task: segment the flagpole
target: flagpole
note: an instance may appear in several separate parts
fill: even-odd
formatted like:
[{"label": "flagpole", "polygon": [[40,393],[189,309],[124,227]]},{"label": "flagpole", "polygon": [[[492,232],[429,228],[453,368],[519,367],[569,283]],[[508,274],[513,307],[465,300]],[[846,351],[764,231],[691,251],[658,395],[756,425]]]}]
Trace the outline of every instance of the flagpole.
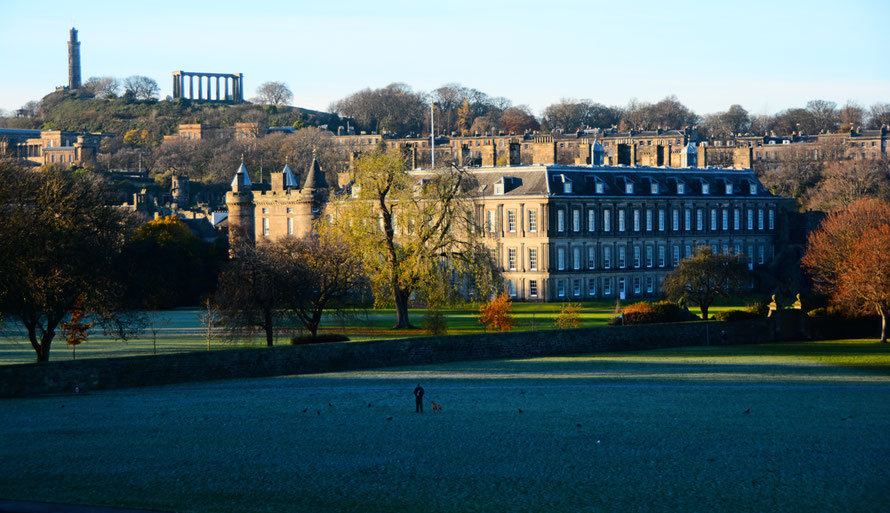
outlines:
[{"label": "flagpole", "polygon": [[435,103],[431,101],[431,168],[434,169],[435,167],[435,136],[434,113],[434,109]]}]

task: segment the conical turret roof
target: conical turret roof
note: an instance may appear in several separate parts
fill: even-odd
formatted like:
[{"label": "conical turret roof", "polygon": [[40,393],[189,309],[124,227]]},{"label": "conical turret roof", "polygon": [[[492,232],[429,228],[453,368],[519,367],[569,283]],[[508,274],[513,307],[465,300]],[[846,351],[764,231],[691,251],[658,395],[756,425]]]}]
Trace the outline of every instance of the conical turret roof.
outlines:
[{"label": "conical turret roof", "polygon": [[244,165],[242,160],[241,164],[237,170],[234,178],[231,184],[232,189],[236,191],[242,188],[250,188],[252,185],[246,168]]},{"label": "conical turret roof", "polygon": [[303,187],[305,189],[327,189],[328,187],[324,174],[320,168],[313,150],[313,158],[307,172],[307,177]]},{"label": "conical turret roof", "polygon": [[285,188],[289,188],[291,187],[295,188],[300,187],[296,180],[292,171],[287,162],[282,171],[284,176],[283,183]]}]

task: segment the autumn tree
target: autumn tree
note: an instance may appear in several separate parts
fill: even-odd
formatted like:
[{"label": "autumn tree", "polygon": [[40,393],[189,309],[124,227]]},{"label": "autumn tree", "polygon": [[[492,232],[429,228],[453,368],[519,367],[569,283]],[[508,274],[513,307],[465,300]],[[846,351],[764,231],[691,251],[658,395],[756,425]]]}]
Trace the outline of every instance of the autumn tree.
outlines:
[{"label": "autumn tree", "polygon": [[0,202],[3,214],[0,218],[0,311],[9,319],[22,324],[39,362],[48,361],[51,347],[60,324],[74,308],[79,298],[83,298],[82,309],[90,314],[110,335],[126,338],[139,328],[138,318],[125,312],[122,286],[115,278],[114,268],[119,265],[122,246],[132,228],[131,215],[112,205],[112,192],[105,181],[91,173],[73,173],[54,170],[35,173],[10,160],[0,160]]},{"label": "autumn tree", "polygon": [[820,179],[812,190],[808,202],[808,208],[829,211],[836,210],[864,198],[876,198],[890,190],[890,162],[886,159],[874,160],[840,160],[827,163],[822,171]]},{"label": "autumn tree", "polygon": [[284,82],[269,81],[262,84],[257,88],[257,95],[256,102],[267,105],[287,105],[293,98],[293,93]]},{"label": "autumn tree", "polygon": [[505,293],[501,293],[479,307],[479,316],[478,320],[486,329],[490,329],[494,331],[511,331],[515,323],[515,318],[511,315],[512,307],[512,303],[510,297]]},{"label": "autumn tree", "polygon": [[445,286],[451,276],[469,280],[479,295],[487,297],[496,285],[492,262],[479,243],[472,213],[472,178],[463,170],[453,167],[422,175],[408,172],[405,156],[400,152],[377,149],[356,160],[353,190],[355,198],[343,196],[335,199],[330,205],[334,229],[361,256],[377,304],[395,304],[397,316],[396,328],[409,328],[408,307],[411,297],[416,293],[433,303],[447,300],[445,293],[455,290],[454,286]]},{"label": "autumn tree", "polygon": [[87,316],[83,309],[84,298],[81,295],[76,301],[71,310],[69,321],[60,323],[68,345],[72,346],[72,359],[76,359],[76,346],[86,341],[89,329],[95,325],[95,321],[87,322],[85,319]]},{"label": "autumn tree", "polygon": [[698,246],[691,257],[681,260],[678,266],[668,274],[663,283],[664,295],[673,300],[681,298],[700,307],[702,319],[707,320],[709,306],[720,296],[726,297],[743,290],[749,275],[747,267],[740,255],[732,255],[715,253],[710,246]]},{"label": "autumn tree", "polygon": [[520,105],[506,109],[501,115],[499,119],[500,128],[505,132],[509,134],[522,134],[528,131],[540,130],[540,124],[532,113],[529,107],[525,105]]},{"label": "autumn tree", "polygon": [[808,236],[807,249],[801,263],[814,279],[817,289],[830,295],[832,302],[851,311],[874,311],[880,315],[882,320],[881,342],[887,343],[886,320],[890,307],[890,204],[874,199],[864,199],[855,202],[842,209],[828,215],[817,230]]},{"label": "autumn tree", "polygon": [[363,288],[364,282],[360,257],[327,226],[320,222],[315,233],[303,238],[287,237],[273,243],[271,249],[272,256],[276,261],[280,279],[286,290],[282,306],[291,312],[311,335],[315,337],[324,312],[345,305],[349,299],[356,298]]}]

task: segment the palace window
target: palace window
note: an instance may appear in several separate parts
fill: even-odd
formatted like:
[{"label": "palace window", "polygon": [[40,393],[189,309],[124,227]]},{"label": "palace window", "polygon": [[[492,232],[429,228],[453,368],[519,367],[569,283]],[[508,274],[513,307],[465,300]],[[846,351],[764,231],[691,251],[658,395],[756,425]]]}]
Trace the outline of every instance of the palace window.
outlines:
[{"label": "palace window", "polygon": [[603,281],[603,294],[606,296],[610,296],[612,293],[612,279],[610,278],[604,278]]},{"label": "palace window", "polygon": [[650,268],[653,267],[654,259],[654,251],[653,246],[647,244],[646,249],[646,267]]},{"label": "palace window", "polygon": [[696,211],[696,228],[698,231],[702,231],[704,227],[703,218],[704,213],[702,208],[698,208]]},{"label": "palace window", "polygon": [[591,296],[595,296],[596,294],[596,289],[597,287],[595,278],[589,278],[588,281],[587,285],[588,295]]},{"label": "palace window", "polygon": [[618,267],[623,269],[626,265],[626,246],[622,244],[618,246]]},{"label": "palace window", "polygon": [[775,228],[775,212],[773,209],[769,209],[768,214],[768,226],[769,230],[774,230]]},{"label": "palace window", "polygon": [[528,232],[537,232],[537,210],[528,210]]},{"label": "palace window", "polygon": [[565,270],[565,247],[557,247],[557,270]]},{"label": "palace window", "polygon": [[652,209],[647,209],[645,218],[646,220],[646,231],[652,231],[653,219],[653,213]]},{"label": "palace window", "polygon": [[588,210],[588,231],[591,232],[595,231],[596,220],[596,211],[592,208]]},{"label": "palace window", "polygon": [[516,212],[511,210],[507,210],[507,216],[508,232],[515,233],[516,231]]},{"label": "palace window", "polygon": [[289,235],[293,235],[293,218],[287,218],[287,234]]},{"label": "palace window", "polygon": [[611,232],[611,209],[603,209],[603,231],[607,232]]},{"label": "palace window", "polygon": [[762,209],[758,209],[758,230],[764,230],[764,210]]},{"label": "palace window", "polygon": [[722,211],[722,230],[724,231],[728,231],[729,229],[729,210],[724,208]]},{"label": "palace window", "polygon": [[659,246],[658,247],[658,267],[662,267],[662,269],[665,265],[665,246],[661,245]]},{"label": "palace window", "polygon": [[665,210],[663,209],[659,209],[658,214],[658,230],[660,231],[664,231],[665,229]]},{"label": "palace window", "polygon": [[580,217],[580,209],[572,209],[572,224],[573,232],[579,232],[581,228]]},{"label": "palace window", "polygon": [[587,247],[588,259],[588,269],[595,269],[596,259],[596,247],[592,245]]},{"label": "palace window", "polygon": [[618,231],[623,233],[626,229],[626,211],[623,209],[618,209]]},{"label": "palace window", "polygon": [[565,231],[565,211],[560,208],[557,212],[557,231],[561,233]]},{"label": "palace window", "polygon": [[633,258],[634,258],[633,262],[634,268],[639,268],[641,265],[641,247],[638,245],[634,245],[633,248]]},{"label": "palace window", "polygon": [[603,269],[610,269],[611,267],[612,254],[612,250],[611,246],[603,246]]},{"label": "palace window", "polygon": [[633,225],[634,231],[640,231],[641,221],[640,216],[641,218],[640,213],[641,214],[639,209],[634,209],[633,212]]},{"label": "palace window", "polygon": [[537,252],[536,248],[530,248],[528,251],[529,269],[532,271],[537,271]]},{"label": "palace window", "polygon": [[581,266],[581,248],[576,246],[572,248],[572,259],[573,257],[572,265],[574,270],[580,270]]},{"label": "palace window", "polygon": [[573,281],[573,296],[577,297],[581,296],[581,281],[580,279],[576,279],[574,280]]},{"label": "palace window", "polygon": [[516,248],[508,248],[508,269],[512,271],[516,270]]},{"label": "palace window", "polygon": [[565,297],[565,281],[563,280],[557,280],[556,285],[557,283],[557,296],[560,297]]},{"label": "palace window", "polygon": [[532,297],[537,297],[538,295],[537,284],[537,280],[529,280],[529,296]]}]

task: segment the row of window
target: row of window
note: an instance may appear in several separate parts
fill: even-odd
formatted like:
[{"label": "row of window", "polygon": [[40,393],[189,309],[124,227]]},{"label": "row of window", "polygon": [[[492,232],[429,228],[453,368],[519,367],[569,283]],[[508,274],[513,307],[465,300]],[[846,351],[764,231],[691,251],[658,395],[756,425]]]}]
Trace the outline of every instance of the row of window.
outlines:
[{"label": "row of window", "polygon": [[[681,209],[675,208],[670,210],[671,220],[671,231],[681,231],[681,212],[683,217],[682,229],[687,232],[708,230],[715,231],[740,231],[742,227],[742,215],[746,213],[745,224],[747,231],[755,231],[755,213],[756,215],[756,230],[775,230],[775,209],[709,208],[689,208]],[[645,225],[645,231],[653,231],[657,225],[657,231],[666,231],[666,223],[667,209],[644,209],[617,209],[617,232],[641,232]],[[578,232],[582,231],[581,208],[571,209],[571,232]],[[602,212],[602,232],[612,232],[612,209],[604,208]],[[596,232],[597,218],[596,209],[587,209],[587,232]],[[562,233],[566,231],[566,210],[557,209],[556,231]],[[709,214],[709,226],[705,223],[707,214]],[[628,213],[630,213],[630,231],[628,225]],[[696,220],[693,226],[693,214]]]},{"label": "row of window", "polygon": [[[611,269],[614,263],[616,268],[667,268],[668,244],[642,244],[631,245],[619,244],[615,247],[611,244],[603,244],[599,246],[591,245],[586,247],[586,251],[580,246],[570,247],[570,256],[565,246],[556,246],[555,265],[557,271],[574,270],[597,270],[597,261],[599,256],[601,269]],[[721,251],[725,254],[744,254],[749,264],[764,264],[768,258],[774,258],[774,246],[763,244],[746,244],[735,243],[731,246],[727,244],[711,246],[714,253]],[[692,254],[695,244],[671,244],[670,265],[674,267],[678,266],[681,258],[689,258]],[[507,248],[505,271],[518,271],[517,248]],[[538,248],[527,248],[528,271],[538,271]]]},{"label": "row of window", "polygon": [[[569,194],[573,193],[573,181],[561,174],[556,180],[563,182],[563,194]],[[654,195],[663,192],[659,183],[653,180],[649,180],[649,193]],[[635,183],[627,179],[624,179],[624,190],[625,194],[635,194]],[[605,194],[605,182],[597,177],[594,190],[596,194]],[[678,179],[675,188],[676,195],[684,195],[687,193],[686,184]],[[700,190],[702,195],[711,195],[711,190],[710,183],[702,180]],[[724,182],[724,191],[726,195],[733,195],[735,190],[734,183]],[[753,182],[749,182],[748,189],[750,195],[758,195],[758,188],[757,184]]]},{"label": "row of window", "polygon": [[[692,208],[670,210],[671,217],[670,224],[672,232],[687,231],[742,231],[742,215],[745,214],[745,226],[748,231],[760,230],[775,230],[775,212],[774,208],[766,209]],[[617,209],[617,232],[634,232],[649,231],[666,231],[667,221],[667,209],[655,209],[630,209],[631,227],[628,231],[628,209]],[[571,209],[571,232],[582,232],[581,208]],[[506,213],[506,232],[517,233],[517,212],[509,209]],[[602,233],[612,232],[612,209],[604,208],[602,212]],[[556,212],[556,229],[558,233],[566,233],[566,211],[559,208]],[[533,233],[538,231],[537,210],[528,210],[527,231]],[[597,225],[597,210],[587,209],[587,232],[595,232]],[[487,223],[488,231],[494,233],[497,229],[496,211],[489,209]],[[709,213],[709,223],[704,222]],[[696,220],[693,226],[693,214]],[[681,226],[681,211],[683,222]]]},{"label": "row of window", "polygon": [[[600,296],[609,297],[616,293],[619,297],[624,298],[627,292],[627,286],[629,282],[633,295],[652,294],[656,293],[656,279],[658,288],[660,289],[663,277],[648,276],[591,278],[566,280],[567,279],[554,279],[555,294],[557,298],[564,298],[570,295],[575,298],[587,297],[592,298]],[[528,298],[539,298],[538,280],[528,280]],[[508,294],[512,297],[517,297],[517,288],[515,280],[507,280]]]}]

